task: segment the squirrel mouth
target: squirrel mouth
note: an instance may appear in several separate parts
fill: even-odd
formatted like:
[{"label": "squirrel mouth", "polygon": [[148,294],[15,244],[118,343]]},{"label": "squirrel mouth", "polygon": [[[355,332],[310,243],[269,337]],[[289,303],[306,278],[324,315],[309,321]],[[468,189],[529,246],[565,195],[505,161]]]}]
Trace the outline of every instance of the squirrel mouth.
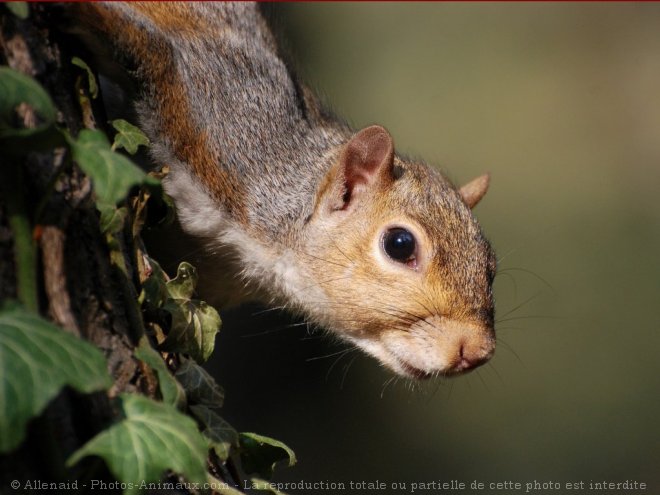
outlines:
[{"label": "squirrel mouth", "polygon": [[413,378],[420,380],[426,380],[432,378],[433,374],[422,370],[415,367],[403,361],[399,360],[399,364],[406,374]]},{"label": "squirrel mouth", "polygon": [[462,361],[460,363],[445,371],[439,372],[428,372],[415,367],[400,359],[396,359],[404,374],[411,378],[419,380],[427,380],[433,377],[440,376],[447,378],[466,374],[474,369],[474,367]]}]

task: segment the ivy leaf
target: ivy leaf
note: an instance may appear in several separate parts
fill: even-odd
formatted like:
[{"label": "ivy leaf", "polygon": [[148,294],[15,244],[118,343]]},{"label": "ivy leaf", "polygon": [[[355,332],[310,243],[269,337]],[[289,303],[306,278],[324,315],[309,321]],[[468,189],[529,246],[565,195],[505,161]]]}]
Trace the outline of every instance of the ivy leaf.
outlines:
[{"label": "ivy leaf", "polygon": [[85,71],[87,75],[89,92],[90,96],[94,99],[96,99],[98,95],[98,87],[97,82],[95,76],[93,72],[86,62],[84,62],[81,58],[77,57],[73,57],[72,60],[73,65],[79,67]]},{"label": "ivy leaf", "polygon": [[117,208],[114,204],[102,203],[97,203],[97,208],[100,212],[100,228],[102,233],[115,233],[121,230],[128,215],[128,209],[124,207]]},{"label": "ivy leaf", "polygon": [[226,421],[220,416],[209,408],[201,405],[193,405],[189,407],[192,413],[204,427],[203,434],[210,440],[211,446],[222,462],[226,461],[229,457],[230,451],[232,447],[238,447],[239,439],[237,431]]},{"label": "ivy leaf", "polygon": [[59,392],[66,385],[85,393],[107,389],[113,383],[106,369],[106,362],[102,353],[92,345],[65,332],[56,326],[18,306],[0,310],[0,404],[0,453],[9,452],[19,445],[23,439],[28,421],[41,413],[46,406]]},{"label": "ivy leaf", "polygon": [[197,274],[195,268],[188,263],[184,262],[178,266],[177,276],[166,284],[168,292],[170,297],[163,307],[171,314],[172,322],[170,331],[166,339],[160,346],[164,350],[188,354],[197,362],[204,362],[209,358],[213,351],[215,344],[215,337],[221,326],[221,320],[219,314],[214,308],[203,301],[191,299],[197,282]]},{"label": "ivy leaf", "polygon": [[115,204],[124,198],[132,187],[141,183],[145,180],[146,174],[128,159],[120,154],[111,151],[108,140],[101,131],[85,129],[80,132],[77,140],[68,138],[73,157],[80,167],[92,180],[99,202]]},{"label": "ivy leaf", "polygon": [[[50,97],[40,84],[32,78],[15,70],[8,67],[0,67],[0,136],[4,135],[8,128],[13,128],[11,124],[14,116],[14,110],[22,103],[28,103],[44,121],[43,125],[45,126],[54,122],[56,117],[56,112],[55,107]],[[23,129],[23,131],[29,130],[34,133],[35,129]]]},{"label": "ivy leaf", "polygon": [[294,452],[287,446],[283,443],[274,439],[253,433],[240,433],[239,437],[242,465],[246,473],[257,473],[264,478],[270,478],[277,463],[281,461],[287,461],[287,465],[291,467],[297,462]]},{"label": "ivy leaf", "polygon": [[23,20],[27,19],[29,15],[28,3],[24,1],[9,1],[5,3],[6,8],[11,12],[17,17]]},{"label": "ivy leaf", "polygon": [[132,483],[134,487],[125,489],[124,493],[137,492],[141,482],[151,483],[160,480],[166,470],[170,470],[182,475],[191,483],[204,483],[206,479],[207,442],[199,432],[193,419],[179,412],[169,404],[160,403],[139,395],[131,394],[121,394],[120,398],[125,418],[93,438],[67,460],[67,465],[72,466],[86,456],[98,456],[104,459],[109,469],[118,481],[128,484]]},{"label": "ivy leaf", "polygon": [[189,402],[211,408],[218,408],[222,407],[224,400],[224,391],[221,387],[208,372],[191,360],[185,359],[176,371],[175,376],[184,389]]},{"label": "ivy leaf", "polygon": [[140,145],[144,146],[148,146],[150,142],[146,135],[137,127],[122,119],[118,119],[111,122],[112,126],[119,132],[115,136],[112,149],[124,148],[128,153],[132,155],[136,153]]},{"label": "ivy leaf", "polygon": [[188,354],[197,362],[205,362],[213,352],[215,344],[215,337],[219,330],[221,322],[218,312],[212,307],[203,301],[195,300],[169,299],[163,308],[171,314],[172,320],[171,329],[161,346],[163,350]]},{"label": "ivy leaf", "polygon": [[[56,109],[50,97],[40,84],[32,78],[8,67],[0,67],[0,149],[9,155],[22,155],[34,151],[50,150],[55,147],[65,144],[63,136],[55,127]],[[35,113],[40,120],[34,127],[25,127],[18,117],[16,110],[26,103]]]},{"label": "ivy leaf", "polygon": [[176,277],[167,283],[167,287],[170,298],[175,299],[189,300],[192,298],[197,282],[197,273],[195,268],[190,264],[186,262],[182,262],[178,267]]},{"label": "ivy leaf", "polygon": [[165,403],[170,404],[180,409],[184,407],[186,402],[186,395],[183,388],[170,372],[160,354],[153,349],[146,338],[142,338],[134,354],[134,356],[149,365],[156,373],[158,377],[161,394]]},{"label": "ivy leaf", "polygon": [[144,297],[147,303],[157,308],[163,307],[169,296],[167,288],[167,276],[158,263],[151,258],[147,258],[151,272],[147,279],[144,282],[142,286]]}]

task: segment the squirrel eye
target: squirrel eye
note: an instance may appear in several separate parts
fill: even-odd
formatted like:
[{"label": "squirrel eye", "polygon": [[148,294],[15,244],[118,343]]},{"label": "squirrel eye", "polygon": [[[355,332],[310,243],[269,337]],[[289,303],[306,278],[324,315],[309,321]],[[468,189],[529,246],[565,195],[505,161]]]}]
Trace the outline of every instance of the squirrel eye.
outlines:
[{"label": "squirrel eye", "polygon": [[386,254],[392,259],[401,263],[408,263],[414,260],[414,256],[416,249],[416,244],[415,237],[408,230],[401,228],[392,228],[385,233],[383,239],[383,248]]}]

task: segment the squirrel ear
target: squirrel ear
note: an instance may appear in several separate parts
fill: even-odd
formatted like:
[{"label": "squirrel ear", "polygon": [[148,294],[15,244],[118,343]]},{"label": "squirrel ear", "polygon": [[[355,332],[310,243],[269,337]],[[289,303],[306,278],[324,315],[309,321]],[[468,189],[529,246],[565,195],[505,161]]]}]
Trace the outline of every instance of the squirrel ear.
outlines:
[{"label": "squirrel ear", "polygon": [[374,125],[363,129],[353,136],[344,149],[340,159],[340,166],[343,170],[344,187],[343,208],[347,206],[355,196],[373,184],[392,177],[392,173],[394,154],[394,148],[393,139],[386,129],[378,125]]},{"label": "squirrel ear", "polygon": [[488,189],[490,181],[490,174],[486,173],[474,179],[460,188],[459,193],[469,208],[473,208],[483,197],[486,193]]}]

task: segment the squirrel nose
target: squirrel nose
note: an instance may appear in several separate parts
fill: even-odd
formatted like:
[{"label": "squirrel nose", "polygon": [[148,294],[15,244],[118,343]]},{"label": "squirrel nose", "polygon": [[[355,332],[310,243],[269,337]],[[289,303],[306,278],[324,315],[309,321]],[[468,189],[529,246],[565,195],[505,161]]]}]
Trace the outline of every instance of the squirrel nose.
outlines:
[{"label": "squirrel nose", "polygon": [[465,341],[462,341],[459,349],[459,358],[457,363],[454,367],[454,370],[459,372],[471,370],[483,364],[489,360],[491,354],[491,350],[480,346],[474,346]]}]

